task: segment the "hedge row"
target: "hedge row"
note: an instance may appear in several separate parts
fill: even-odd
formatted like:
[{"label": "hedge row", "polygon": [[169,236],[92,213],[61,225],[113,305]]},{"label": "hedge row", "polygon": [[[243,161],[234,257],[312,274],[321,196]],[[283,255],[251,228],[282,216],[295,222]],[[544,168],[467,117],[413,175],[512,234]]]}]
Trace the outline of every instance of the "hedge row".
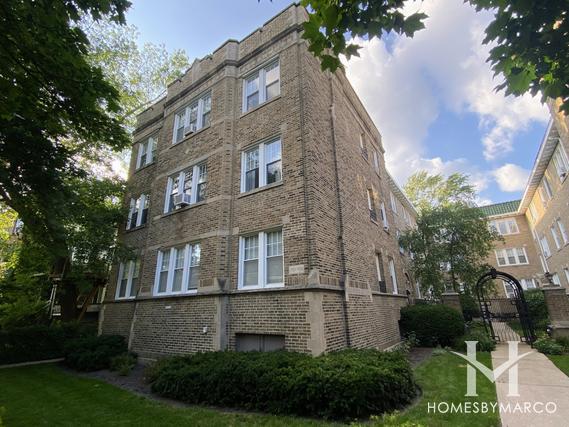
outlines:
[{"label": "hedge row", "polygon": [[395,352],[381,352],[374,350],[345,350],[316,357],[297,353],[283,352],[261,353],[213,352],[162,360],[152,371],[151,381],[152,391],[162,396],[194,404],[205,404],[257,410],[274,413],[342,419],[366,417],[370,415],[393,411],[410,403],[417,393],[411,367],[403,354]]},{"label": "hedge row", "polygon": [[81,371],[93,371],[110,368],[112,359],[116,356],[123,354],[127,352],[127,345],[124,337],[117,335],[103,335],[99,336],[92,336],[71,340],[65,346],[65,363],[72,368]]},{"label": "hedge row", "polygon": [[417,304],[401,308],[401,315],[400,324],[402,335],[408,335],[413,333],[421,346],[432,347],[439,345],[444,346],[448,346],[452,345],[456,338],[462,336],[465,332],[464,320],[461,313],[450,307],[439,304]]},{"label": "hedge row", "polygon": [[0,364],[7,364],[50,359],[64,357],[64,347],[65,343],[73,339],[93,335],[96,333],[96,325],[74,323],[63,323],[50,326],[44,325],[39,325],[0,331]]}]

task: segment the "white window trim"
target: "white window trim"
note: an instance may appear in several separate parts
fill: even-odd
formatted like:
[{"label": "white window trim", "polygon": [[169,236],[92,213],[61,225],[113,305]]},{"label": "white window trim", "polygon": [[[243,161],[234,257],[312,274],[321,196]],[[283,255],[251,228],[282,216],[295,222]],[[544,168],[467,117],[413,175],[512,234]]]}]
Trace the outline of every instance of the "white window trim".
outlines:
[{"label": "white window trim", "polygon": [[551,277],[551,279],[554,285],[557,286],[561,286],[561,282],[558,273],[553,273]]},{"label": "white window trim", "polygon": [[[198,109],[197,114],[196,129],[192,131],[195,133],[203,128],[203,117],[205,100],[208,96],[211,97],[211,90],[202,94],[174,113],[174,124],[172,138],[172,145],[182,142],[185,139],[189,130],[190,108],[197,104]],[[182,138],[178,141],[176,141],[176,136],[180,123],[180,118],[183,117],[184,125],[184,132]],[[211,116],[210,118],[210,124],[211,122]],[[211,115],[211,108],[210,113]]]},{"label": "white window trim", "polygon": [[[180,295],[195,294],[199,290],[195,289],[184,289],[184,287],[189,285],[190,265],[191,256],[195,246],[200,243],[189,243],[182,246],[176,246],[162,249],[158,251],[157,261],[156,266],[155,281],[153,289],[153,296]],[[179,291],[172,291],[176,257],[176,251],[184,247],[184,255],[182,281],[182,289]],[[169,251],[169,259],[166,290],[165,292],[159,292],[160,277],[162,261],[165,251]]]},{"label": "white window trim", "polygon": [[557,226],[559,229],[564,245],[565,245],[569,244],[569,235],[567,234],[567,230],[559,217],[555,221]]},{"label": "white window trim", "polygon": [[381,276],[380,254],[376,252],[374,255],[375,260],[376,270],[378,281],[379,282],[383,281],[382,274]]},{"label": "white window trim", "polygon": [[[547,238],[544,233],[543,237],[538,238],[538,241],[541,248],[543,254],[545,258],[549,258],[552,254],[551,249],[547,240]],[[544,244],[545,241],[545,246]]]},{"label": "white window trim", "polygon": [[561,241],[558,233],[555,227],[557,227],[553,223],[550,227],[550,232],[551,234],[557,250],[561,249],[563,246],[561,243]]},{"label": "white window trim", "polygon": [[393,290],[392,293],[394,294],[398,294],[398,286],[396,272],[394,260],[391,257],[388,261],[391,279],[392,279]]},{"label": "white window trim", "polygon": [[[518,247],[513,247],[513,248],[496,249],[495,252],[496,262],[499,267],[505,266],[511,266],[528,265],[529,261],[525,247],[516,248]],[[514,250],[514,255],[517,263],[509,263],[507,252],[508,249]],[[521,263],[519,260],[518,249],[520,249],[523,251],[526,261],[527,262]],[[498,259],[499,257],[498,255],[500,252],[505,262],[504,264],[500,264]]]},{"label": "white window trim", "polygon": [[[508,294],[508,285],[510,284],[505,281],[501,281],[503,282],[504,292],[507,298],[511,298],[515,296],[515,291],[512,289],[511,295],[509,292]],[[513,285],[509,285],[512,286],[513,289]]]},{"label": "white window trim", "polygon": [[[204,166],[207,168],[206,162],[201,162],[191,167],[192,169],[192,180],[191,184],[192,192],[190,198],[190,205],[197,203],[197,195],[198,197],[197,185],[199,182],[199,177],[200,167]],[[175,209],[169,210],[169,205],[170,197],[174,181],[175,174],[168,177],[167,185],[166,190],[163,213],[165,214],[176,211]],[[178,173],[178,194],[183,194],[184,190],[185,180],[186,175],[185,171],[189,169],[189,168],[183,170]]]},{"label": "white window trim", "polygon": [[397,213],[397,206],[395,197],[393,193],[391,191],[390,194],[390,199],[391,207],[394,213]]},{"label": "white window trim", "polygon": [[[275,288],[279,288],[284,287],[284,278],[285,274],[284,263],[284,255],[285,251],[284,242],[284,234],[281,229],[277,230],[271,230],[260,232],[256,234],[252,234],[244,235],[239,237],[239,248],[238,283],[238,289],[243,290],[249,290]],[[281,231],[282,240],[283,276],[283,282],[279,283],[267,284],[266,281],[266,235],[275,231]],[[245,238],[255,235],[258,235],[258,254],[257,258],[258,262],[258,280],[260,282],[256,285],[249,286],[244,285],[244,260]]]},{"label": "white window trim", "polygon": [[[279,58],[274,58],[259,67],[245,75],[242,80],[242,112],[243,114],[253,110],[257,108],[266,102],[267,102],[266,95],[266,69],[275,64],[278,64],[279,74],[278,84],[279,90],[279,96],[281,92],[281,83],[280,62]],[[249,110],[247,108],[247,80],[251,77],[258,73],[259,75],[259,101],[257,105],[253,107]]]},{"label": "white window trim", "polygon": [[128,265],[127,284],[124,297],[120,297],[119,295],[121,283],[121,279],[122,279],[125,267],[125,263],[121,262],[119,266],[119,270],[117,279],[117,283],[115,293],[115,300],[124,300],[135,299],[137,296],[131,296],[133,276],[134,276],[135,260],[126,261],[126,265]]},{"label": "white window trim", "polygon": [[[150,164],[154,161],[153,154],[153,148],[157,143],[154,135],[149,137],[144,141],[138,143],[138,150],[137,155],[136,170],[137,170]],[[145,164],[141,164],[142,156],[143,152],[146,153],[146,160]]]},{"label": "white window trim", "polygon": [[[490,222],[490,225],[501,235],[511,235],[520,234],[519,227],[515,218],[510,218],[508,219],[494,220]],[[505,224],[507,231],[506,233],[502,233],[499,228],[500,224]],[[511,230],[510,224],[512,221],[515,225],[517,231],[513,232]]]},{"label": "white window trim", "polygon": [[383,215],[383,226],[386,230],[387,229],[389,228],[389,224],[387,216],[384,202],[381,202],[380,207],[381,211]]},{"label": "white window trim", "polygon": [[563,269],[568,285],[569,283],[569,267],[564,267]]},{"label": "white window trim", "polygon": [[[281,151],[281,180],[270,184],[272,185],[284,181],[283,154],[283,146],[281,137],[277,137],[269,140],[264,141],[258,144],[246,147],[241,154],[241,173],[240,192],[243,193],[253,191],[266,186],[267,185],[267,178],[265,154],[265,146],[278,141],[280,143]],[[250,190],[246,190],[246,154],[255,149],[259,149],[259,187]]]},{"label": "white window trim", "polygon": [[[559,180],[563,183],[569,173],[569,161],[566,153],[562,145],[560,140],[558,140],[558,144],[552,158]],[[564,177],[560,170],[560,166],[563,166],[566,170]]]},{"label": "white window trim", "polygon": [[[139,198],[135,199],[136,198],[131,198],[130,203],[130,207],[128,215],[126,229],[128,230],[133,229],[142,225],[142,212],[149,196],[145,194],[141,194]],[[132,225],[131,222],[133,212],[136,207],[136,201],[140,200],[136,224]],[[148,222],[148,217],[147,220]]]}]

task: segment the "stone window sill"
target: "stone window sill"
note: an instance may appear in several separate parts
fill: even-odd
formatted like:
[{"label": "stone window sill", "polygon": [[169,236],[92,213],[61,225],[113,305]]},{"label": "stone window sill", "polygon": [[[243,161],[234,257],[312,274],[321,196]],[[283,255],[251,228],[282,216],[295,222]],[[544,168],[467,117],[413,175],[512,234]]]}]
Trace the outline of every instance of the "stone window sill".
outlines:
[{"label": "stone window sill", "polygon": [[160,215],[160,218],[164,218],[178,213],[187,211],[193,208],[198,207],[204,205],[208,203],[208,202],[207,198],[206,200],[191,204],[182,208],[171,211]]},{"label": "stone window sill", "polygon": [[180,145],[188,141],[211,127],[211,124],[198,130],[186,136],[181,140],[175,143],[172,143],[168,149],[171,149]]},{"label": "stone window sill", "polygon": [[284,180],[281,180],[281,181],[263,186],[255,189],[244,192],[238,195],[237,198],[238,199],[252,195],[267,190],[272,189],[276,187],[282,186],[284,184]]},{"label": "stone window sill", "polygon": [[242,118],[254,112],[259,110],[261,108],[281,98],[281,94],[280,94],[276,96],[267,101],[266,101],[247,111],[242,113],[240,117],[241,118]]}]

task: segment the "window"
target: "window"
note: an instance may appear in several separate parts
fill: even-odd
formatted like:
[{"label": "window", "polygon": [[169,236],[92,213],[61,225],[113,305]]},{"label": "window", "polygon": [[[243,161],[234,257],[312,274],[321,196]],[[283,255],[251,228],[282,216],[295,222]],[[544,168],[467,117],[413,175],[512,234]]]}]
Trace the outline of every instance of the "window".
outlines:
[{"label": "window", "polygon": [[168,178],[164,214],[185,206],[197,203],[206,199],[207,193],[207,167],[205,163],[202,163],[189,168],[175,175]]},{"label": "window", "polygon": [[527,255],[524,248],[509,248],[503,249],[495,250],[496,259],[499,266],[516,265],[524,264],[528,264]]},{"label": "window", "polygon": [[558,176],[561,181],[565,179],[569,170],[569,162],[567,158],[566,154],[560,142],[557,146],[555,151],[553,155],[553,162]]},{"label": "window", "polygon": [[375,207],[375,202],[374,198],[373,189],[368,189],[367,192],[367,196],[368,206],[370,218],[373,222],[377,221],[377,215]]},{"label": "window", "polygon": [[131,198],[129,211],[126,228],[127,230],[144,225],[147,221],[148,216],[149,200],[149,195],[143,194],[138,198]]},{"label": "window", "polygon": [[546,196],[547,197],[543,197],[543,190],[542,193],[542,198],[544,202],[544,204],[553,197],[553,193],[548,179],[546,175],[543,178],[543,187],[541,187],[545,190]]},{"label": "window", "polygon": [[244,289],[283,286],[284,282],[283,247],[283,241],[282,230],[276,230],[276,231],[262,232],[252,235],[240,237],[239,260],[239,287]]},{"label": "window", "polygon": [[559,236],[555,227],[555,225],[553,225],[550,227],[550,231],[557,249],[560,249],[562,245],[561,246],[561,242]]},{"label": "window", "polygon": [[177,112],[174,119],[173,144],[180,142],[187,135],[210,125],[211,101],[211,94],[209,93],[202,96]]},{"label": "window", "polygon": [[159,251],[158,253],[154,292],[155,295],[162,295],[179,294],[195,292],[198,286],[200,274],[200,269],[201,247],[199,243],[188,244]]},{"label": "window", "polygon": [[389,267],[390,275],[393,286],[393,294],[398,294],[398,289],[396,273],[394,262],[392,258],[389,258]]},{"label": "window", "polygon": [[519,232],[516,221],[515,219],[505,219],[503,220],[496,220],[490,222],[490,227],[496,230],[499,234],[503,235],[516,234]]},{"label": "window", "polygon": [[237,333],[235,338],[236,342],[236,352],[258,351],[267,352],[281,350],[285,350],[285,336],[281,335],[250,334],[245,334]]},{"label": "window", "polygon": [[568,269],[567,267],[563,269],[564,271],[565,276],[568,283],[569,285],[569,267]]},{"label": "window", "polygon": [[512,285],[511,284],[504,281],[503,280],[503,284],[505,292],[507,298],[512,298],[515,296],[515,292]]},{"label": "window", "polygon": [[390,201],[391,207],[394,213],[397,213],[397,206],[395,197],[391,191],[390,193]]},{"label": "window", "polygon": [[558,274],[557,273],[553,273],[551,277],[553,284],[557,286],[561,286],[560,278]]},{"label": "window", "polygon": [[555,220],[561,234],[562,239],[564,244],[568,244],[569,242],[569,237],[567,233],[567,231],[564,225],[559,218]]},{"label": "window", "polygon": [[546,236],[545,235],[540,238],[540,243],[542,250],[543,254],[546,258],[552,255],[551,254],[551,253]]},{"label": "window", "polygon": [[138,287],[138,280],[140,269],[140,263],[139,258],[122,263],[120,263],[119,268],[115,299],[123,299],[134,298],[136,295]]},{"label": "window", "polygon": [[521,279],[520,282],[521,285],[524,290],[526,290],[536,288],[536,285],[534,279]]},{"label": "window", "polygon": [[378,174],[380,173],[380,170],[379,155],[377,151],[378,150],[373,149],[373,164],[375,172]]},{"label": "window", "polygon": [[256,71],[244,79],[243,92],[243,112],[246,112],[267,101],[279,95],[280,93],[280,65],[278,60]]},{"label": "window", "polygon": [[383,224],[384,229],[388,229],[389,226],[387,217],[384,203],[382,202],[381,201],[380,207],[381,217]]},{"label": "window", "polygon": [[363,157],[367,160],[368,158],[367,146],[365,137],[364,133],[360,133],[360,141],[359,139],[360,147],[360,151]]},{"label": "window", "polygon": [[260,144],[253,148],[243,152],[242,157],[241,192],[245,192],[274,183],[282,181],[282,161],[281,140],[278,139],[270,142]]},{"label": "window", "polygon": [[402,254],[404,254],[405,251],[402,245],[401,246],[400,237],[401,237],[400,232],[399,230],[396,230],[396,238],[398,242],[399,248],[399,252]]},{"label": "window", "polygon": [[136,169],[139,169],[143,167],[152,163],[155,157],[157,143],[155,137],[149,137],[147,140],[138,144],[138,152],[136,165]]}]

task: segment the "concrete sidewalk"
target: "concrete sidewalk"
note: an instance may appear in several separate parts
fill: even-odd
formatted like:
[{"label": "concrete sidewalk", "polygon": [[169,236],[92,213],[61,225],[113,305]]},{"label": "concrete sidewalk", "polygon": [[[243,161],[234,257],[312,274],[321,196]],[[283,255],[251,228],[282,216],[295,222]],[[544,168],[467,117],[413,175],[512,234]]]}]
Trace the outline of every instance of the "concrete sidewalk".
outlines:
[{"label": "concrete sidewalk", "polygon": [[[552,363],[545,355],[538,352],[526,344],[519,343],[518,350],[519,356],[530,351],[531,354],[518,361],[518,384],[519,396],[513,397],[507,397],[509,388],[508,381],[509,376],[507,371],[496,380],[497,395],[499,404],[504,405],[510,404],[512,408],[518,403],[522,409],[531,405],[531,409],[500,413],[502,427],[544,427],[548,426],[563,427],[569,426],[569,378]],[[494,369],[508,361],[508,344],[498,344],[496,351],[492,352],[492,363]],[[551,411],[556,406],[556,411],[550,414],[547,410]],[[535,413],[541,409],[542,413]]]}]

